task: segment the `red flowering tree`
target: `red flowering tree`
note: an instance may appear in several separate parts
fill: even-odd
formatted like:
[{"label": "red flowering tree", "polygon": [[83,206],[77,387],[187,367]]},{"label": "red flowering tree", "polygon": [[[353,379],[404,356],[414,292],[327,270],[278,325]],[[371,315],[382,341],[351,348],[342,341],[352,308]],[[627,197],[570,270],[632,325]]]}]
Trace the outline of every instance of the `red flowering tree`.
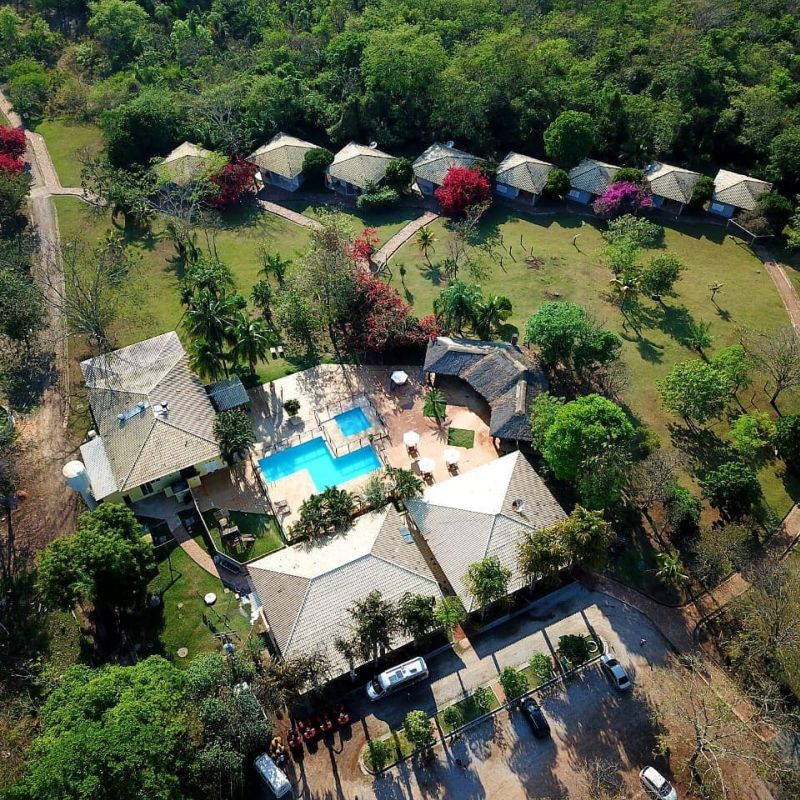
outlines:
[{"label": "red flowering tree", "polygon": [[425,344],[429,338],[437,333],[435,322],[427,318],[420,322],[411,312],[411,306],[403,300],[395,289],[368,272],[361,270],[356,273],[356,289],[354,305],[349,316],[348,332],[349,346],[358,351],[380,353],[395,347]]},{"label": "red flowering tree", "polygon": [[8,127],[0,125],[0,154],[4,154],[16,159],[20,158],[24,155],[26,148],[26,138],[23,130]]},{"label": "red flowering tree", "polygon": [[350,247],[350,253],[353,260],[357,263],[365,261],[369,263],[379,241],[376,228],[366,227],[359,236],[354,239]]},{"label": "red flowering tree", "polygon": [[0,172],[6,174],[13,176],[17,176],[23,172],[25,168],[25,163],[20,159],[5,153],[0,153]]},{"label": "red flowering tree", "polygon": [[626,181],[620,181],[609,185],[602,195],[593,204],[593,210],[599,215],[606,218],[616,217],[625,214],[633,214],[652,207],[652,198],[647,188],[637,183]]},{"label": "red flowering tree", "polygon": [[217,188],[212,188],[209,195],[209,200],[217,209],[227,209],[239,203],[243,194],[254,186],[256,166],[236,157],[224,166],[220,173],[211,177],[210,182]]},{"label": "red flowering tree", "polygon": [[491,186],[489,180],[482,173],[475,169],[462,167],[453,167],[448,170],[441,186],[436,189],[434,194],[446,214],[457,217],[463,216],[469,208],[491,201]]}]

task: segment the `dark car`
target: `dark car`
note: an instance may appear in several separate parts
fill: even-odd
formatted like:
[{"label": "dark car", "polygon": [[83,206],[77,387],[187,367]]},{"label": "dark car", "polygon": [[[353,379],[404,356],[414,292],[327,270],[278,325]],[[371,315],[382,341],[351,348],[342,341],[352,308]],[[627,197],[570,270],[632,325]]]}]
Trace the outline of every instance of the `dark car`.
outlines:
[{"label": "dark car", "polygon": [[550,736],[550,727],[539,705],[532,698],[526,698],[520,702],[520,708],[530,725],[536,738],[545,738]]}]

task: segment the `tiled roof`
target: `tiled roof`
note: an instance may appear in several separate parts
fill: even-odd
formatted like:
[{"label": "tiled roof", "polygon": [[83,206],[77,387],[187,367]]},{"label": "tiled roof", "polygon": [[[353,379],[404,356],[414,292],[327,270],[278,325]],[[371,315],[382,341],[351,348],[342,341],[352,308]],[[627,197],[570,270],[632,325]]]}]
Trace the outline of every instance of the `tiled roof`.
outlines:
[{"label": "tiled roof", "polygon": [[[523,587],[525,580],[517,565],[517,545],[527,531],[542,528],[564,518],[564,511],[523,454],[516,452],[426,489],[423,498],[407,500],[406,507],[452,587],[461,598],[468,610],[473,610],[474,602],[465,585],[463,579],[470,565],[488,556],[495,556],[513,573],[509,592]],[[475,497],[477,486],[482,486],[480,498]],[[512,505],[515,501],[522,504],[515,511]]]},{"label": "tiled roof", "polygon": [[458,377],[464,380],[485,399],[491,408],[490,433],[496,437],[529,442],[532,437],[528,416],[530,406],[534,398],[548,387],[547,377],[540,367],[531,361],[521,349],[508,343],[438,337],[428,343],[424,365],[425,372]]},{"label": "tiled roof", "polygon": [[725,170],[719,170],[714,180],[715,192],[712,200],[745,210],[754,210],[759,196],[772,190],[772,184],[758,179]]},{"label": "tiled roof", "polygon": [[87,394],[101,443],[96,439],[84,445],[87,471],[93,484],[101,487],[98,501],[114,491],[125,492],[142,484],[219,456],[219,449],[213,433],[214,410],[201,382],[190,370],[187,356],[175,332],[170,332],[81,363]]},{"label": "tiled roof", "polygon": [[449,169],[453,167],[471,167],[483,161],[483,159],[452,147],[445,144],[435,143],[426,150],[413,162],[413,170],[415,177],[425,180],[436,185],[441,185]]},{"label": "tiled roof", "polygon": [[334,160],[328,168],[329,175],[340,180],[363,189],[371,182],[377,184],[383,179],[388,165],[395,158],[389,154],[374,148],[356,143],[351,141],[335,154]]},{"label": "tiled roof", "polygon": [[281,132],[272,138],[267,144],[263,145],[250,155],[247,160],[255,165],[260,169],[274,173],[290,180],[301,174],[305,155],[309,150],[316,149],[316,145]]},{"label": "tiled roof", "polygon": [[[348,609],[375,589],[379,589],[385,599],[395,603],[407,592],[438,597],[441,592],[414,541],[406,541],[401,533],[404,523],[400,513],[391,508],[358,517],[348,532],[333,537],[326,542],[311,545],[303,544],[277,551],[249,565],[250,579],[261,601],[265,615],[283,656],[322,650],[327,652],[336,675],[347,671],[348,665],[332,644],[337,636],[347,636],[352,624]],[[400,634],[393,643],[398,647],[410,640]]]},{"label": "tiled roof", "polygon": [[222,380],[206,386],[206,391],[216,411],[219,412],[237,408],[250,402],[249,396],[241,380],[237,375],[232,378]]},{"label": "tiled roof", "polygon": [[659,162],[652,162],[645,170],[645,177],[649,184],[652,194],[658,196],[684,204],[688,203],[691,199],[694,186],[701,176],[699,173]]},{"label": "tiled roof", "polygon": [[619,167],[592,159],[584,159],[579,165],[570,170],[569,175],[571,187],[580,191],[584,191],[596,195],[601,195],[610,184]]},{"label": "tiled roof", "polygon": [[189,142],[184,142],[168,154],[156,169],[177,186],[186,186],[200,174],[209,164],[209,160],[214,157],[214,153]]},{"label": "tiled roof", "polygon": [[510,151],[497,168],[496,181],[536,195],[541,194],[546,184],[548,174],[553,168],[552,164],[527,156]]}]

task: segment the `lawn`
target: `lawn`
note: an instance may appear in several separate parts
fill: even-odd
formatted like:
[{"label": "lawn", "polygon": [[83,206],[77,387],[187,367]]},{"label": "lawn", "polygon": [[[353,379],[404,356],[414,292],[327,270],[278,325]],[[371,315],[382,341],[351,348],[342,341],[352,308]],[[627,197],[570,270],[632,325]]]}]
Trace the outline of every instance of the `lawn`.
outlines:
[{"label": "lawn", "polygon": [[95,156],[101,150],[103,143],[101,131],[96,125],[76,123],[61,119],[54,119],[41,122],[36,127],[36,132],[43,136],[62,186],[80,186],[81,180],[80,175],[83,158]]},{"label": "lawn", "polygon": [[[390,747],[390,757],[385,767],[388,767],[400,760],[409,756],[414,752],[414,745],[408,741],[403,730],[391,732],[388,736],[382,738]],[[368,769],[372,769],[371,760],[369,756],[369,751],[365,747],[364,754],[364,762]]]},{"label": "lawn", "polygon": [[488,708],[484,708],[476,702],[474,694],[467,697],[448,707],[456,708],[460,713],[460,721],[455,725],[450,725],[446,720],[445,709],[439,712],[437,716],[440,727],[445,734],[449,734],[458,727],[462,726],[499,707],[499,702],[493,691],[485,693],[489,699]]},{"label": "lawn", "polygon": [[[224,592],[221,582],[201,568],[179,547],[172,542],[157,548],[159,574],[150,582],[150,591],[160,595],[162,602],[160,607],[149,610],[145,626],[146,648],[153,652],[161,653],[181,667],[200,653],[213,652],[219,648],[219,643],[211,631],[234,630],[239,637],[233,641],[241,646],[247,638],[250,628],[249,622],[239,611],[238,602],[233,592]],[[206,606],[202,598],[209,592],[214,592],[218,599],[213,607]],[[180,647],[188,648],[188,656],[182,659],[176,655]]]},{"label": "lawn", "polygon": [[[365,212],[344,206],[336,208],[348,222],[354,234],[358,234],[366,227],[375,228],[380,247],[409,222],[418,217],[423,213],[420,209],[403,207]],[[293,210],[315,219],[319,218],[321,208],[318,204],[298,199],[281,203]],[[336,195],[332,193],[332,203],[336,202]]]},{"label": "lawn", "polygon": [[[664,308],[646,298],[642,303],[646,313],[640,336],[629,327],[608,294],[610,272],[603,262],[603,240],[599,222],[568,214],[527,216],[496,207],[482,221],[479,234],[484,240],[493,235],[498,241],[496,260],[479,250],[475,261],[489,272],[478,281],[486,292],[507,295],[515,306],[502,335],[507,338],[516,331],[523,337],[526,320],[547,300],[568,299],[585,306],[596,318],[616,332],[623,340],[622,358],[628,369],[629,385],[622,395],[631,412],[657,432],[663,443],[670,443],[671,428],[678,421],[662,409],[656,383],[678,362],[698,356],[685,343],[689,322],[708,322],[713,342],[708,354],[737,341],[741,328],[769,329],[789,322],[776,290],[760,261],[739,241],[726,236],[721,226],[678,224],[667,228],[663,249],[680,257],[688,267],[676,287],[676,297],[665,298]],[[447,257],[448,232],[442,219],[429,226],[436,238],[429,265],[414,240],[407,242],[394,257],[393,282],[421,316],[432,312],[434,299],[447,283],[435,270],[436,261]],[[780,517],[800,494],[796,485],[784,476],[782,468],[767,467],[760,472],[767,503]],[[782,411],[800,410],[798,397],[781,397]],[[718,308],[711,303],[709,285],[718,281],[725,285],[717,296]],[[719,422],[713,430],[724,438],[728,425]],[[765,409],[765,398],[758,392],[755,405]],[[466,270],[460,277],[466,281],[473,280]],[[405,276],[401,276],[398,266],[405,265]],[[741,399],[748,405],[751,392]]]},{"label": "lawn", "polygon": [[240,512],[229,512],[231,523],[237,526],[242,534],[255,536],[255,542],[239,550],[232,546],[227,542],[223,541],[216,517],[213,512],[204,512],[203,516],[217,550],[241,563],[260,557],[281,548],[284,544],[280,534],[278,524],[273,516]]},{"label": "lawn", "polygon": [[449,428],[447,442],[449,446],[470,449],[474,447],[475,432],[471,430],[456,428]]}]

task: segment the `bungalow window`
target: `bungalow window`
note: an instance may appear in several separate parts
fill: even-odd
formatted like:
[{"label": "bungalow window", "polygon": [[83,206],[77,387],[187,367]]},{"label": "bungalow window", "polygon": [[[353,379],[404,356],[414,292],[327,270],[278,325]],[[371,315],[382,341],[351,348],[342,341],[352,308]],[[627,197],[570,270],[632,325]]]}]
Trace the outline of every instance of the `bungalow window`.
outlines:
[{"label": "bungalow window", "polygon": [[151,482],[144,482],[140,487],[143,496],[146,496],[152,494],[154,490]]}]

